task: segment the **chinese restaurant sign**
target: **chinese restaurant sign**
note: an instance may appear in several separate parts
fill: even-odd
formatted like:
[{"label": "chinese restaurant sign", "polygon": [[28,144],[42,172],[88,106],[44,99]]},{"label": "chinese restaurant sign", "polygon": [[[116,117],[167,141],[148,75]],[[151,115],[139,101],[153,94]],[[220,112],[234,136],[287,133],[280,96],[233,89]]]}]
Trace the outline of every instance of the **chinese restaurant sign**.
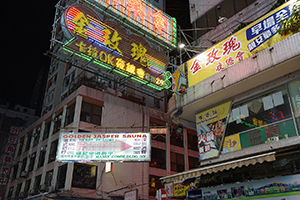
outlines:
[{"label": "chinese restaurant sign", "polygon": [[69,133],[65,132],[60,134],[59,141],[56,159],[58,161],[121,161],[150,161],[150,151],[151,147],[150,142],[151,138],[149,133],[108,133],[104,134],[100,133]]},{"label": "chinese restaurant sign", "polygon": [[219,72],[224,70],[253,55],[281,41],[286,38],[276,32],[281,28],[280,20],[286,19],[290,17],[293,4],[289,1],[268,14],[252,23],[243,29],[202,53],[187,62],[189,87],[198,83]]},{"label": "chinese restaurant sign", "polygon": [[85,6],[77,4],[74,4],[66,9],[62,21],[62,25],[65,35],[69,40],[64,44],[63,49],[68,52],[76,55],[90,62],[109,70],[158,90],[167,89],[171,87],[171,83],[168,78],[171,78],[171,73],[165,70],[165,66],[168,61],[168,57],[149,47],[149,45],[143,38],[136,35],[127,35],[124,29],[114,22],[110,21],[103,23],[98,15],[92,10]]},{"label": "chinese restaurant sign", "polygon": [[196,115],[196,121],[198,141],[198,148],[199,160],[207,159],[218,156],[221,149],[224,135],[229,115],[229,110],[231,106],[231,101],[225,103],[208,110],[200,113]]},{"label": "chinese restaurant sign", "polygon": [[176,47],[177,43],[177,28],[176,19],[171,17],[154,6],[146,1],[142,0],[124,0],[120,1],[112,0],[85,0],[86,2],[90,2],[90,5],[97,6],[91,2],[95,2],[96,2],[104,7],[106,9],[97,8],[104,12],[108,9],[118,16],[116,19],[123,23],[125,19],[142,29],[148,33],[152,36],[154,36],[161,41],[168,44],[169,46]]}]

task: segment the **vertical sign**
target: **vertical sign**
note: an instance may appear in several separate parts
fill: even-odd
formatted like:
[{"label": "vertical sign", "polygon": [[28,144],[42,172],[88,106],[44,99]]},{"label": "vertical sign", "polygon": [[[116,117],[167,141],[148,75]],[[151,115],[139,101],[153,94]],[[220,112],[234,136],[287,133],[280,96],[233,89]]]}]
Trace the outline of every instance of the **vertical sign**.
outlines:
[{"label": "vertical sign", "polygon": [[196,121],[198,141],[198,149],[199,159],[202,160],[207,159],[218,156],[220,151],[222,147],[222,143],[229,115],[229,110],[231,106],[231,101],[230,101],[200,113],[196,115]]}]

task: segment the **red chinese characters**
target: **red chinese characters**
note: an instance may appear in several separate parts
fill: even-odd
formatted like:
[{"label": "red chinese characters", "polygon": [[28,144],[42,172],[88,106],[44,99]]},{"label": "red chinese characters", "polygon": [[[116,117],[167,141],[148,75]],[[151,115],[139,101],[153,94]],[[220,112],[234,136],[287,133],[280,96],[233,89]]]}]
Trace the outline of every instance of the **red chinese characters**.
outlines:
[{"label": "red chinese characters", "polygon": [[196,59],[195,58],[189,70],[190,71],[192,72],[192,75],[194,75],[202,69],[202,67],[200,61]]},{"label": "red chinese characters", "polygon": [[8,138],[8,142],[11,144],[16,144],[17,140],[17,137],[13,136],[11,136]]},{"label": "red chinese characters", "polygon": [[6,151],[6,153],[10,153],[10,154],[14,153],[15,149],[14,147],[10,145],[11,146],[7,146]]},{"label": "red chinese characters", "polygon": [[127,9],[128,11],[133,13],[136,21],[137,21],[138,18],[140,18],[142,22],[143,21],[145,20],[145,13],[142,8],[141,1],[135,0],[129,0],[127,3]]},{"label": "red chinese characters", "polygon": [[241,47],[241,43],[239,40],[237,43],[237,38],[233,36],[230,39],[223,43],[225,44],[222,45],[223,49],[223,54],[221,55],[228,55],[232,52],[234,52],[240,49]]},{"label": "red chinese characters", "polygon": [[210,144],[207,144],[207,143],[215,140],[215,137],[212,131],[210,131],[204,134],[200,134],[198,137],[198,144],[199,148],[198,150],[199,154],[202,154],[210,151],[211,149],[211,148]]},{"label": "red chinese characters", "polygon": [[150,15],[153,17],[154,21],[154,25],[155,29],[159,32],[160,35],[162,35],[162,30],[166,28],[168,25],[167,21],[165,20],[163,15],[161,11],[157,11],[159,12],[156,12]]},{"label": "red chinese characters", "polygon": [[10,168],[8,167],[3,166],[1,169],[1,174],[8,175],[10,171]]},{"label": "red chinese characters", "polygon": [[206,55],[207,57],[207,61],[205,65],[206,67],[211,64],[212,64],[216,61],[221,59],[222,57],[217,55],[219,51],[219,49],[216,49],[215,47]]}]

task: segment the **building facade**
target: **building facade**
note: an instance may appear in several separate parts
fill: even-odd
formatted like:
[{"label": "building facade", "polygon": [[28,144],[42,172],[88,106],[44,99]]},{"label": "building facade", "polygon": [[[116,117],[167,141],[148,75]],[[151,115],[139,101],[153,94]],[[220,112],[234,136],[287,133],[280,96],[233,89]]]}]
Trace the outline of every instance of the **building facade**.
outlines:
[{"label": "building facade", "polygon": [[[188,193],[198,196],[198,199],[230,199],[257,195],[255,199],[260,199],[262,194],[271,199],[277,195],[278,198],[293,199],[300,198],[294,193],[289,198],[287,192],[297,191],[299,180],[299,83],[299,61],[300,57],[298,45],[300,41],[300,33],[292,34],[287,36],[278,34],[279,25],[272,34],[272,27],[280,21],[275,17],[280,13],[289,13],[293,2],[287,2],[278,7],[277,1],[211,1],[200,8],[201,2],[191,1],[191,20],[196,28],[215,26],[212,30],[198,31],[196,38],[198,42],[206,43],[208,49],[185,63],[188,82],[186,93],[174,96],[169,102],[170,118],[177,123],[192,129],[197,130],[198,156],[200,163],[199,168],[171,175],[161,178],[167,189],[173,185],[173,191],[170,195],[180,198],[185,198]],[[251,22],[245,28],[235,32],[237,22]],[[232,52],[227,54],[228,41],[232,42]],[[240,39],[242,34],[246,35],[250,30],[253,34],[247,35],[247,40]],[[237,55],[239,51],[243,51],[243,59],[239,60]],[[218,117],[222,110],[226,112],[224,117]],[[190,188],[187,183],[191,179],[194,185]],[[280,184],[291,184],[287,187],[281,189]],[[213,69],[210,73],[206,73],[203,69]],[[231,9],[233,10],[222,13],[222,9]],[[266,20],[274,19],[271,26]],[[256,27],[262,27],[258,32],[254,31]],[[217,44],[213,46],[211,42],[217,40]],[[246,21],[245,15],[249,16],[250,21]],[[210,15],[214,17],[210,25]],[[238,196],[237,189],[242,192]],[[235,5],[229,8],[225,5]],[[267,39],[266,33],[271,33]],[[278,40],[272,43],[277,36]],[[261,45],[267,45],[260,49]],[[246,50],[240,50],[246,46]]]},{"label": "building facade", "polygon": [[[135,16],[134,1],[128,0],[126,10],[123,4],[106,4],[102,1],[61,1],[57,2],[50,49],[48,55],[52,57],[49,71],[41,117],[19,135],[7,190],[5,194],[5,199],[45,199],[49,198],[86,199],[124,199],[125,192],[137,190],[137,199],[155,199],[156,190],[163,187],[159,179],[166,175],[198,167],[196,145],[189,145],[189,141],[197,139],[195,130],[185,128],[179,132],[176,124],[170,123],[167,112],[168,89],[171,85],[168,81],[169,77],[166,72],[166,68],[169,61],[168,52],[176,45],[176,20],[163,13],[162,19],[163,27],[159,25],[157,20],[161,14],[160,10],[155,7],[164,7],[165,1],[153,1],[154,6],[141,0],[147,19],[141,21],[142,15]],[[168,127],[167,134],[156,134],[151,136],[151,162],[114,162],[111,171],[106,173],[106,162],[56,162],[60,132],[71,132],[75,134],[84,132],[103,133],[124,133],[149,132],[152,127]]]}]

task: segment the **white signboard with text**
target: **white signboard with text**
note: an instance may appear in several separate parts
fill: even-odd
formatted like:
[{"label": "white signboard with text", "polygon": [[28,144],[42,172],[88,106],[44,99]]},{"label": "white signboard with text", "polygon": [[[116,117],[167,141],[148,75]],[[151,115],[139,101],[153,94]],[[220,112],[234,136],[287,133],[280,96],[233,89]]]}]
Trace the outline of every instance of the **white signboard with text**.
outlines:
[{"label": "white signboard with text", "polygon": [[150,161],[151,139],[150,133],[74,133],[62,132],[60,134],[57,152],[56,161],[96,161],[100,162],[111,161]]}]

